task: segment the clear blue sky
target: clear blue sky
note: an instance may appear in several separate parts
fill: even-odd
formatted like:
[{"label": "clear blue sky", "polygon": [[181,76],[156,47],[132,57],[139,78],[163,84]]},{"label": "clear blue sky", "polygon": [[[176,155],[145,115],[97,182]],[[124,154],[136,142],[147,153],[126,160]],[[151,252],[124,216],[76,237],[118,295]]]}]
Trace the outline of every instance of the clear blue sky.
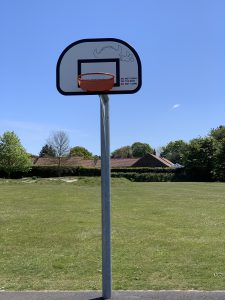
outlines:
[{"label": "clear blue sky", "polygon": [[0,12],[0,58],[0,100],[1,104],[0,125],[0,136],[5,130],[15,131],[28,152],[38,154],[52,131],[63,130],[69,134],[71,146],[82,145],[95,154],[100,153],[99,114],[99,96],[63,96],[56,91],[55,72],[57,60],[63,49],[74,41],[85,38],[112,37],[122,39],[134,47],[141,58],[143,71],[143,87],[138,93],[131,95],[110,95],[111,136],[111,150],[139,141],[148,143],[155,148],[162,146],[173,140],[181,139],[188,141],[193,138],[207,135],[210,129],[225,124],[225,0],[145,0],[139,1],[119,0],[109,1],[41,0],[37,1],[25,0],[2,0]]}]

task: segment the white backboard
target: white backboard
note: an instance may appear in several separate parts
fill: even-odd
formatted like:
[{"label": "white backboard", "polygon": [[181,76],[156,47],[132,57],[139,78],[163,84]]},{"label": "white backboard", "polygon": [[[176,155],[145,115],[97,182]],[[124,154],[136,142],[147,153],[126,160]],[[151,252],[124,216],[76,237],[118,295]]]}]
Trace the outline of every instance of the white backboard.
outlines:
[{"label": "white backboard", "polygon": [[99,92],[90,92],[84,91],[78,86],[77,78],[80,74],[87,73],[92,73],[99,72],[110,73],[114,75],[114,86],[110,91],[104,92],[108,94],[129,94],[137,92],[141,87],[142,82],[141,71],[141,61],[136,51],[127,43],[121,40],[113,38],[100,38],[98,39],[85,39],[77,41],[68,46],[62,53],[59,58],[57,64],[56,78],[57,82],[57,88],[60,93],[64,95],[82,95],[99,94]]}]

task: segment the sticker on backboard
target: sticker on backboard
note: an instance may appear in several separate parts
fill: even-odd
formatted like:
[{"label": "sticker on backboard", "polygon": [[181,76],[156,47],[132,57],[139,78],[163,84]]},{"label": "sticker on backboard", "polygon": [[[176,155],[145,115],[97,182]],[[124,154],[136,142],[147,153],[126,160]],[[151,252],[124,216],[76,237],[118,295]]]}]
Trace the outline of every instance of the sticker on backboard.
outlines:
[{"label": "sticker on backboard", "polygon": [[78,78],[81,74],[92,73],[109,73],[114,75],[114,85],[109,91],[100,93],[115,94],[131,94],[137,92],[141,87],[142,82],[141,65],[140,59],[136,51],[127,43],[121,40],[113,38],[103,38],[99,39],[84,39],[73,43],[66,48],[59,57],[57,64],[56,78],[57,82],[57,88],[60,93],[64,95],[82,95],[99,94],[99,91],[92,92],[88,92],[79,87]]}]

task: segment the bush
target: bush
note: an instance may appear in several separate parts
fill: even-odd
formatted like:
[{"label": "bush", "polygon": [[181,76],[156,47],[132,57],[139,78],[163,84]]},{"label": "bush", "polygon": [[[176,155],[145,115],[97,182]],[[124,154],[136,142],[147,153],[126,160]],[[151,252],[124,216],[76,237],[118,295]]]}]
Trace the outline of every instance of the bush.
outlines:
[{"label": "bush", "polygon": [[115,168],[111,169],[111,173],[145,173],[174,173],[179,172],[180,169],[170,168],[164,168],[160,167],[156,168],[150,167],[132,167],[130,168]]},{"label": "bush", "polygon": [[[185,181],[187,178],[185,173],[183,169],[159,168],[116,168],[111,170],[111,177],[126,178],[133,181],[142,182],[146,182],[175,181]],[[35,178],[39,177],[43,178],[65,176],[81,176],[92,177],[101,175],[101,170],[97,168],[72,167],[66,166],[60,166],[62,167],[54,166],[33,166],[31,170],[27,173],[17,172],[12,173],[10,177],[14,179],[24,177],[30,177]],[[6,174],[2,171],[0,171],[0,177],[6,177]]]},{"label": "bush", "polygon": [[[49,178],[47,177],[70,176],[101,176],[101,170],[97,168],[74,167],[66,166],[33,166],[31,170],[24,174],[12,174],[12,178],[18,178],[23,176],[30,177],[36,176],[37,177],[42,177]],[[165,174],[165,176],[159,175],[165,179],[167,174],[172,175],[179,172],[181,169],[163,168],[112,168],[111,173],[112,177],[126,177],[124,178],[132,177],[127,174],[137,174],[141,175],[146,174],[142,177],[146,179],[147,174],[149,174],[149,178],[153,178],[150,174],[161,174]],[[131,176],[135,177],[134,175]],[[138,177],[142,178],[141,176]]]},{"label": "bush", "polygon": [[69,167],[61,166],[62,167],[54,166],[45,166],[47,167],[39,166],[33,166],[32,170],[27,174],[25,175],[29,176],[46,177],[46,178],[50,177],[67,176],[100,176],[101,172],[100,169],[94,168],[73,167]]},{"label": "bush", "polygon": [[112,173],[111,176],[113,177],[126,178],[132,181],[139,182],[158,182],[173,181],[174,178],[174,174],[172,173],[134,173],[136,172],[130,173],[121,173],[117,172],[119,173]]},{"label": "bush", "polygon": [[[71,167],[67,167],[63,166],[60,167],[56,166],[33,166],[31,170],[28,172],[14,172],[10,174],[10,178],[15,179],[21,178],[24,177],[32,177],[36,178],[38,177],[43,178],[56,177],[63,176],[61,177],[68,176],[100,176],[101,174],[101,170],[96,168]],[[6,178],[7,174],[4,170],[0,170],[0,178]]]}]

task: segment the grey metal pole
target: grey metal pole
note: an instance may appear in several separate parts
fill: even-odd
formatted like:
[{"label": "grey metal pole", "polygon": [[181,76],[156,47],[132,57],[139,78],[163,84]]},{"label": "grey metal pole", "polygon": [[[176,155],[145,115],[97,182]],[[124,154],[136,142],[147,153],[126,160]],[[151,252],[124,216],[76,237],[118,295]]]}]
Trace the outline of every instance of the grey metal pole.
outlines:
[{"label": "grey metal pole", "polygon": [[111,259],[111,215],[110,192],[110,146],[109,123],[109,98],[107,94],[99,95],[100,99],[101,115],[101,188],[102,210],[102,282],[103,298],[107,299],[111,298],[112,292],[112,282]]}]

